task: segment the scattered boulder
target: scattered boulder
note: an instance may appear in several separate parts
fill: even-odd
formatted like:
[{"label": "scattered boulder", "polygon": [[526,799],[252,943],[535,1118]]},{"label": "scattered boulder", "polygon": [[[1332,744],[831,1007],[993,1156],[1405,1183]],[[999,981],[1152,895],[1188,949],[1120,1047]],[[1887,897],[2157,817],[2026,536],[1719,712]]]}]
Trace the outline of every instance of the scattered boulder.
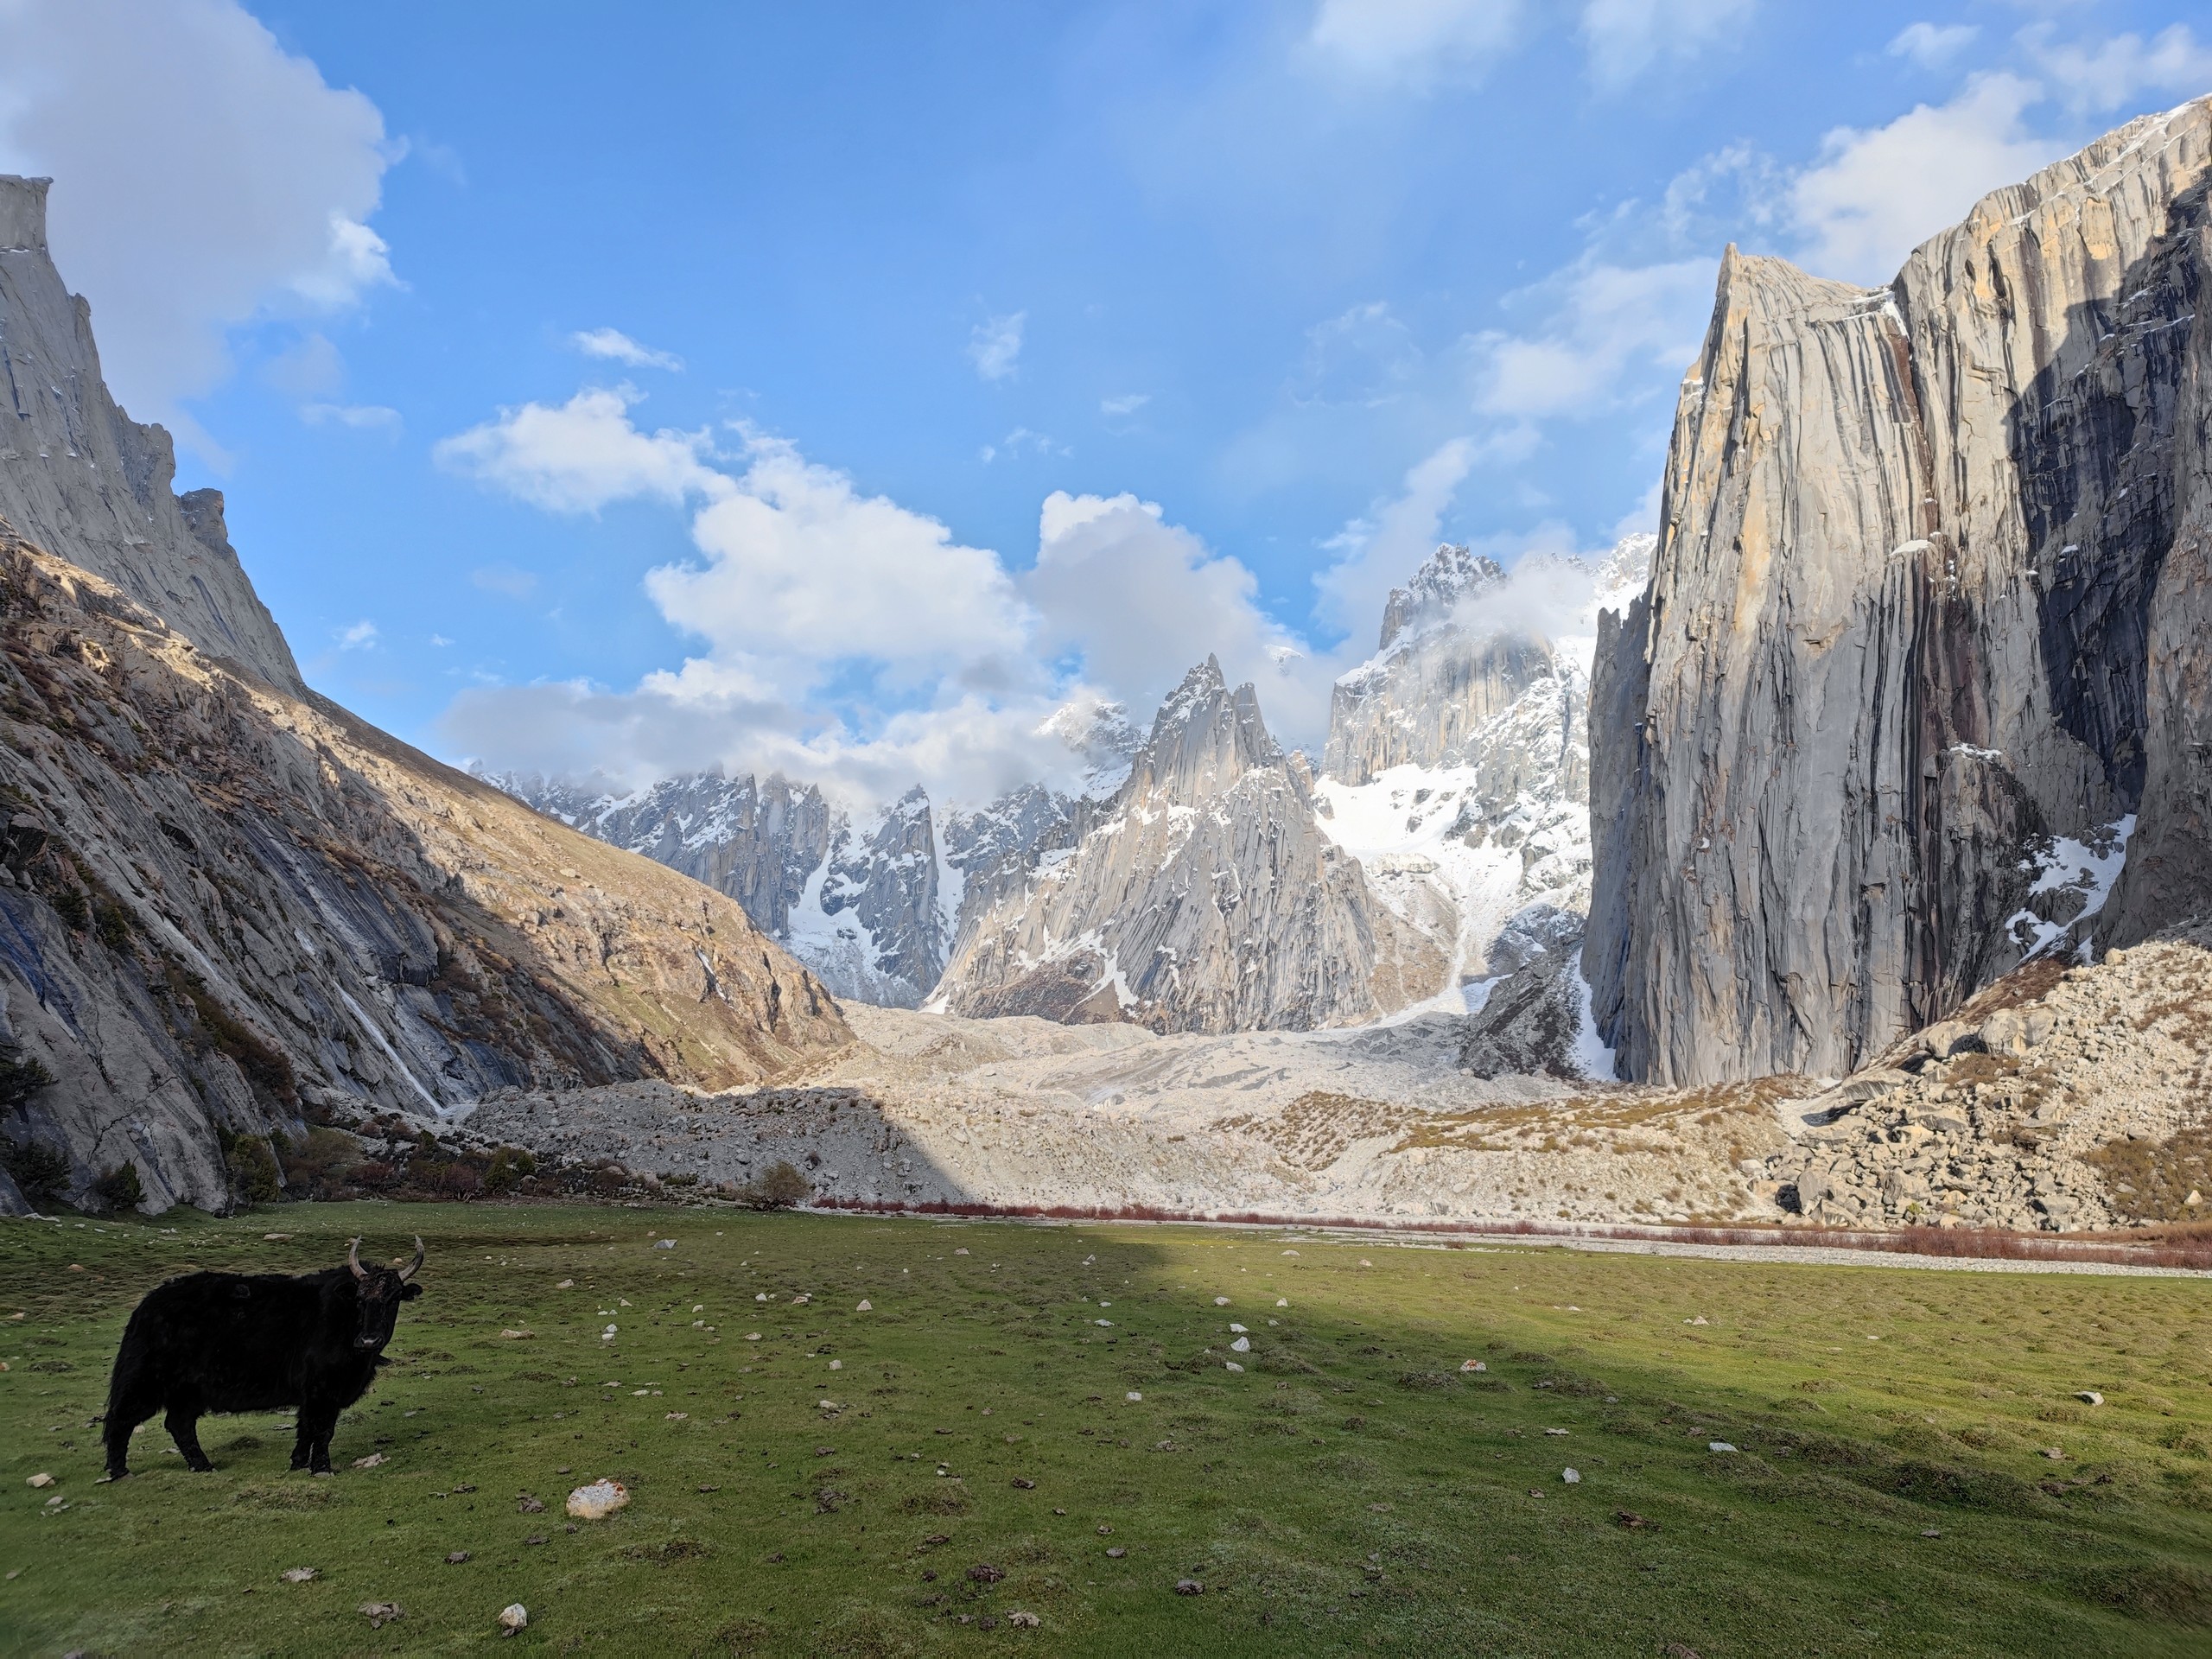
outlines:
[{"label": "scattered boulder", "polygon": [[579,1520],[596,1521],[629,1505],[632,1496],[624,1483],[611,1479],[604,1479],[574,1489],[568,1497],[565,1512]]},{"label": "scattered boulder", "polygon": [[499,1614],[498,1622],[501,1627],[503,1636],[510,1637],[528,1627],[529,1617],[525,1606],[519,1603],[514,1603],[503,1609]]},{"label": "scattered boulder", "polygon": [[384,1624],[404,1618],[404,1609],[397,1603],[388,1601],[370,1601],[360,1605],[359,1611],[368,1618],[372,1629],[380,1629]]}]

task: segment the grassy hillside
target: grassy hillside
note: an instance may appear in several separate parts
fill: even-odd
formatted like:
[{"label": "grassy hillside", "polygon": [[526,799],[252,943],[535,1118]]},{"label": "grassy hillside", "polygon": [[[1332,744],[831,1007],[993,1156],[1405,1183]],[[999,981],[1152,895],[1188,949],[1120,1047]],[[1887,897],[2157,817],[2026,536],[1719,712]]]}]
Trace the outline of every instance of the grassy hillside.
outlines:
[{"label": "grassy hillside", "polygon": [[[507,1603],[531,1610],[516,1647],[647,1653],[1218,1653],[1402,1649],[1516,1654],[2202,1654],[2212,1635],[2212,1286],[2190,1281],[1642,1259],[1535,1248],[1414,1249],[1268,1232],[911,1221],[621,1209],[365,1205],[287,1207],[221,1222],[6,1224],[0,1258],[0,1649],[10,1652],[430,1652],[489,1645]],[[187,1265],[298,1270],[336,1263],[354,1231],[388,1256],[423,1233],[429,1295],[404,1312],[389,1370],[337,1432],[334,1479],[288,1473],[289,1426],[265,1415],[203,1422],[216,1473],[188,1475],[157,1422],[139,1432],[130,1482],[99,1486],[98,1414],[115,1339],[137,1296]],[[569,1531],[565,1493],[601,1475],[631,1485],[627,1511]],[[358,1609],[372,1601],[404,1609],[378,1630]]]}]

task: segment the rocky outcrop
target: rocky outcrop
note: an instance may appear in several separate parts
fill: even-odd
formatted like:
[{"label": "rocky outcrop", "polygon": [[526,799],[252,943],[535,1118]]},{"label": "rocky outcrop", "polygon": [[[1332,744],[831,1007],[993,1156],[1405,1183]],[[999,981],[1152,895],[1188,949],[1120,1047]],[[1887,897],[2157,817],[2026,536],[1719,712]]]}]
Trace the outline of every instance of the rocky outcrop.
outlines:
[{"label": "rocky outcrop", "polygon": [[115,404],[103,381],[86,301],[69,294],[49,255],[46,237],[47,180],[0,175],[0,515],[27,541],[66,556],[144,605],[203,651],[238,663],[279,688],[296,694],[304,689],[289,648],[251,584],[226,537],[222,496],[213,489],[174,495],[175,448],[162,428],[136,424]]},{"label": "rocky outcrop", "polygon": [[1033,1014],[1063,1020],[1130,1020],[1164,1032],[1316,1027],[1370,1018],[1433,991],[1445,968],[1440,952],[1373,901],[1359,867],[1319,830],[1312,785],[1301,757],[1285,753],[1268,733],[1251,685],[1231,691],[1211,658],[1192,671],[1161,709],[1124,785],[1066,846],[1046,853],[1020,886],[981,915],[947,970],[939,997],[952,1012],[974,1014]]},{"label": "rocky outcrop", "polygon": [[2212,1200],[2212,1130],[2203,1106],[2212,1066],[2202,1011],[2212,1001],[2212,928],[2202,923],[2166,931],[2147,944],[2113,950],[2094,965],[2039,959],[1976,995],[1948,1019],[1897,1043],[1872,1066],[1822,1092],[1780,1103],[1792,1143],[1768,1158],[1768,1173],[1782,1210],[1816,1222],[1852,1226],[1972,1225],[2023,1230],[2074,1231],[2199,1220]]},{"label": "rocky outcrop", "polygon": [[[2196,357],[2212,104],[2202,100],[2130,125],[1977,206],[1963,224],[1923,245],[1889,287],[1864,290],[1729,251],[1704,349],[1682,387],[1663,490],[1662,539],[1649,590],[1608,634],[1597,669],[1596,891],[1585,960],[1600,1026],[1632,1077],[1690,1084],[1777,1072],[1843,1075],[2036,954],[2070,952],[2097,930],[2141,928],[2201,830],[2202,757],[2183,753],[2202,704],[2201,555],[2187,551],[2164,579],[2188,500],[2187,458],[2209,414]],[[2161,850],[2103,914],[2131,830]]]}]

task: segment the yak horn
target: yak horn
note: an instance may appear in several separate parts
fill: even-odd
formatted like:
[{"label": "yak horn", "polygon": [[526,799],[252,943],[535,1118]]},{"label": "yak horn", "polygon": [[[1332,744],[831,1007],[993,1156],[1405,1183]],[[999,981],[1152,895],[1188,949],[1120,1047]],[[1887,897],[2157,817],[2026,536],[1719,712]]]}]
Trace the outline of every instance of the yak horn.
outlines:
[{"label": "yak horn", "polygon": [[365,1281],[369,1275],[359,1262],[358,1253],[360,1240],[357,1237],[351,1241],[347,1265],[357,1279]]},{"label": "yak horn", "polygon": [[410,1281],[423,1264],[425,1258],[425,1250],[422,1239],[417,1236],[414,1238],[415,1252],[411,1263],[399,1272],[398,1277],[403,1283]]}]

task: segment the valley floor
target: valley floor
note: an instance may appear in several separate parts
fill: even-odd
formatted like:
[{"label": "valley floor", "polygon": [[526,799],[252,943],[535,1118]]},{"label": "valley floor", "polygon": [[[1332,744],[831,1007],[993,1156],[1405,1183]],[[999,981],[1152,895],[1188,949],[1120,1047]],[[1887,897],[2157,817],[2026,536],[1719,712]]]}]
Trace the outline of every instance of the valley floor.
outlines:
[{"label": "valley floor", "polygon": [[600,1160],[705,1187],[747,1181],[778,1160],[799,1165],[822,1199],[853,1207],[903,1208],[966,1204],[1016,1211],[1084,1210],[1390,1223],[1526,1221],[1591,1225],[1806,1222],[1884,1230],[1932,1225],[2071,1233],[2212,1218],[2212,931],[2195,926],[2086,966],[2035,961],[1848,1080],[1782,1077],[1680,1090],[1530,1076],[1478,1078],[1462,1068],[1467,1021],[1437,1014],[1354,1030],[1160,1036],[1131,1025],[1064,1026],[1033,1018],[975,1019],[847,1004],[857,1042],[782,1087],[713,1095],[651,1081],[554,1094],[504,1091],[473,1109],[468,1132],[569,1161]]},{"label": "valley floor", "polygon": [[[2150,1655],[2202,1652],[2212,1612],[2212,1292],[2194,1280],[1947,1274],[1607,1255],[1517,1245],[1417,1249],[1301,1231],[925,1221],[577,1205],[289,1205],[227,1219],[0,1224],[0,1644],[15,1652],[453,1651],[493,1644],[502,1607],[529,1609],[518,1652],[924,1654],[1023,1643],[1053,1654],[1284,1653],[1419,1648],[1433,1653]],[[387,1255],[422,1233],[429,1294],[404,1314],[387,1372],[338,1430],[334,1479],[287,1473],[288,1423],[260,1414],[205,1425],[214,1473],[185,1473],[156,1424],[137,1435],[130,1480],[100,1486],[96,1417],[115,1340],[137,1296],[188,1266],[302,1272],[339,1262],[352,1235]],[[625,1481],[634,1501],[608,1521],[569,1522],[565,1494],[601,1476]],[[378,1630],[359,1609],[385,1602],[401,1611]]]}]

